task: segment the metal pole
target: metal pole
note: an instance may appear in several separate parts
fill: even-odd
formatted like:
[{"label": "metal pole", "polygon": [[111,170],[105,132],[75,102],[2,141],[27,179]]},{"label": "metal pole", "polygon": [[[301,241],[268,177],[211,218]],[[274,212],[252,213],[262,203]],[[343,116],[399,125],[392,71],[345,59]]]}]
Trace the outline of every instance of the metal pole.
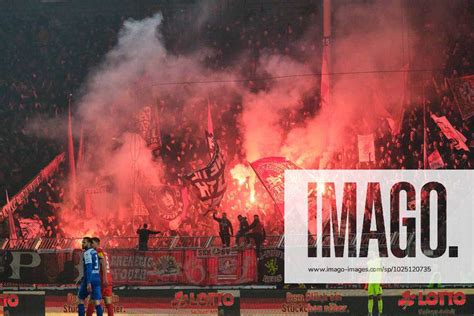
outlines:
[{"label": "metal pole", "polygon": [[330,79],[328,74],[331,72],[330,44],[331,30],[331,0],[323,0],[323,34],[321,66],[321,84],[320,88],[321,106],[322,107],[328,106],[330,102]]},{"label": "metal pole", "polygon": [[426,148],[427,144],[426,139],[426,111],[425,92],[425,84],[423,83],[422,95],[423,111],[423,169],[427,169],[427,152]]}]

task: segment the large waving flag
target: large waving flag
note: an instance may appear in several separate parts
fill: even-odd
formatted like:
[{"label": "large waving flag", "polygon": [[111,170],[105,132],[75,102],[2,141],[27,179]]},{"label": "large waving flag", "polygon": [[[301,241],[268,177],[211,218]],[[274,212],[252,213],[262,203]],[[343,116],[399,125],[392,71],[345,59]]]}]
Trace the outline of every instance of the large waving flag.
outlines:
[{"label": "large waving flag", "polygon": [[[165,221],[170,221],[174,220],[182,214],[185,210],[185,206],[186,190],[184,187],[167,185],[152,185],[148,183],[144,185],[139,186],[139,200],[137,196],[138,207],[146,207],[142,211],[156,214],[161,219]],[[144,205],[139,205],[141,201]]]},{"label": "large waving flag", "polygon": [[218,207],[224,195],[226,189],[225,176],[225,166],[226,164],[224,156],[214,136],[206,131],[208,143],[210,150],[213,154],[211,159],[207,166],[203,168],[183,176],[183,179],[190,184],[193,189],[192,191],[198,198],[203,206],[208,210],[212,210]]},{"label": "large waving flag", "polygon": [[285,170],[294,169],[301,169],[292,162],[282,157],[268,157],[257,160],[251,163],[250,164],[267,191],[268,191],[281,213],[283,213],[284,207],[284,174]]},{"label": "large waving flag", "polygon": [[[283,157],[266,157],[250,163],[251,166],[266,189],[274,201],[281,214],[284,212],[284,176],[285,170],[301,169],[297,165]],[[309,230],[313,235],[315,232],[315,225],[313,225],[316,218],[315,215],[316,207],[314,199],[310,198],[309,201]],[[308,197],[313,196],[314,190],[308,193]],[[327,222],[327,218],[322,218],[323,223]]]}]

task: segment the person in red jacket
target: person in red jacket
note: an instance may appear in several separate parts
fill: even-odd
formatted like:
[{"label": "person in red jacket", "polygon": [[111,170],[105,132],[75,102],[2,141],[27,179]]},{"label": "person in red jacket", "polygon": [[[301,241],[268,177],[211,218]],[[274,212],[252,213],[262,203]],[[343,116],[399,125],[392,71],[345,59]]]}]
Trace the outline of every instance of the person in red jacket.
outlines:
[{"label": "person in red jacket", "polygon": [[[96,251],[98,255],[100,267],[100,274],[102,294],[106,307],[108,316],[114,315],[114,309],[112,301],[112,277],[108,257],[104,250],[100,246],[100,239],[96,237],[92,238],[92,246]],[[89,303],[86,314],[88,316],[92,316],[95,308],[93,304]]]}]

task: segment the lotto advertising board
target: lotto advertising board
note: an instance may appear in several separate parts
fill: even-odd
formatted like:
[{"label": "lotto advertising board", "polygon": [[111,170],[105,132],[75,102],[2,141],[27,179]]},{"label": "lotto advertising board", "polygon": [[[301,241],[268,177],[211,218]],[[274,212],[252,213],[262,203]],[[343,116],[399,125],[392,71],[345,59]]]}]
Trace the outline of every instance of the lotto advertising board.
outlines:
[{"label": "lotto advertising board", "polygon": [[[368,301],[367,291],[358,289],[307,289],[298,288],[289,290],[267,289],[216,290],[194,289],[172,290],[115,290],[113,296],[114,314],[119,315],[241,315],[253,316],[266,315],[367,315]],[[441,289],[384,289],[381,298],[383,315],[471,315],[474,308],[474,288],[443,288]],[[49,315],[77,315],[77,302],[74,289],[62,290],[28,291],[6,291],[1,294],[0,301],[3,315],[20,315],[24,316]],[[374,303],[374,313],[378,312],[379,304]]]},{"label": "lotto advertising board", "polygon": [[[119,290],[115,291],[113,296],[114,314],[121,315],[230,315],[239,315],[239,291],[229,290],[207,290],[203,289],[189,290]],[[45,303],[46,315],[77,315],[77,302],[74,290],[65,290],[63,291],[51,291],[46,294]]]}]

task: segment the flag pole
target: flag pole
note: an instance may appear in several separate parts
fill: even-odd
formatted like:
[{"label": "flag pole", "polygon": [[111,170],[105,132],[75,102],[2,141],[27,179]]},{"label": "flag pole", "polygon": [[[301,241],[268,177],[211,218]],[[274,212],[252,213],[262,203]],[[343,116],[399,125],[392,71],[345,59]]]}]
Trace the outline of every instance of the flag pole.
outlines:
[{"label": "flag pole", "polygon": [[155,117],[155,121],[157,128],[157,133],[159,150],[161,151],[162,145],[161,131],[161,127],[160,114],[161,116],[160,103],[158,97],[156,100]]},{"label": "flag pole", "polygon": [[[8,207],[8,216],[9,230],[9,234],[10,240],[17,239],[16,229],[13,216],[13,208]],[[7,189],[5,189],[5,190],[7,205],[8,206],[10,205],[10,201],[9,196]]]},{"label": "flag pole", "polygon": [[69,94],[68,101],[68,152],[69,160],[70,184],[70,188],[71,192],[70,193],[73,203],[76,204],[77,199],[76,192],[76,172],[74,146],[73,140],[72,121],[71,106],[72,94]]},{"label": "flag pole", "polygon": [[78,153],[76,165],[76,168],[77,172],[80,168],[84,157],[84,150],[83,127],[81,122],[80,132],[80,136]]},{"label": "flag pole", "polygon": [[214,145],[210,143],[210,140],[208,136],[211,136],[214,140],[215,143],[215,139],[213,124],[211,110],[211,103],[209,97],[207,100],[208,102],[207,107],[208,111],[207,124],[207,133],[210,135],[206,135],[206,138],[208,146],[210,159],[214,156],[215,146],[215,144]]}]

